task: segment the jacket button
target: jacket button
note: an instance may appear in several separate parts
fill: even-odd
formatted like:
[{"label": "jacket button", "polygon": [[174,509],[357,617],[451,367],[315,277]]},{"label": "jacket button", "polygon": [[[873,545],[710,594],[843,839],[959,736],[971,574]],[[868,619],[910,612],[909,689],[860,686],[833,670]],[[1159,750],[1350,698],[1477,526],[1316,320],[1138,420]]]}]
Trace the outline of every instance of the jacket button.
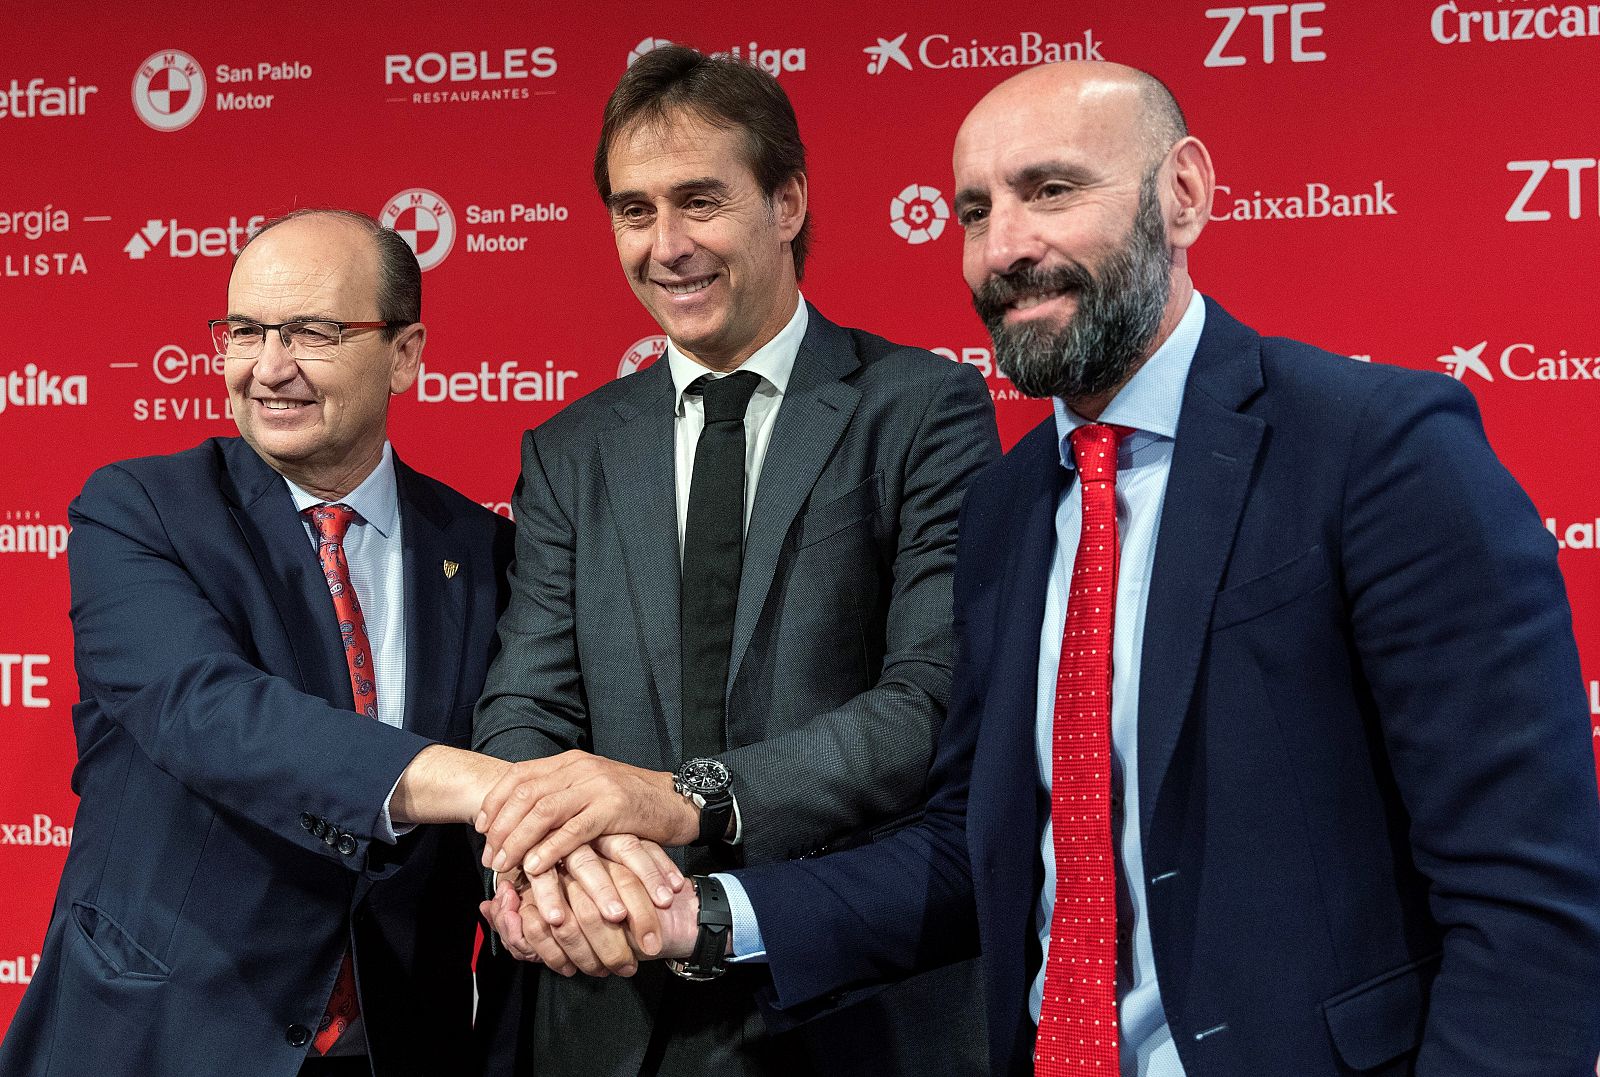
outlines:
[{"label": "jacket button", "polygon": [[315,818],[308,812],[303,812],[300,818],[300,822],[304,830],[308,831],[312,831],[315,824]]},{"label": "jacket button", "polygon": [[328,828],[326,821],[318,817],[314,817],[314,821],[310,831],[314,837],[323,838]]},{"label": "jacket button", "polygon": [[335,847],[339,839],[339,832],[338,828],[330,825],[322,836],[322,840],[330,847]]},{"label": "jacket button", "polygon": [[308,1028],[299,1024],[291,1024],[286,1031],[286,1039],[289,1045],[296,1048],[304,1047],[311,1040],[311,1034]]},{"label": "jacket button", "polygon": [[338,849],[340,853],[346,856],[351,856],[356,852],[357,846],[357,842],[353,835],[345,833],[339,837]]}]

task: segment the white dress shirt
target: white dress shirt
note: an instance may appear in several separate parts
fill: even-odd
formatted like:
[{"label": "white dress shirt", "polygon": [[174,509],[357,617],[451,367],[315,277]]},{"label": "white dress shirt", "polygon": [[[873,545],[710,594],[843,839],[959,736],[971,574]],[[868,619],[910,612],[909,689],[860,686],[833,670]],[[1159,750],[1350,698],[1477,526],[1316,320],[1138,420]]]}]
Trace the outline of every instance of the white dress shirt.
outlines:
[{"label": "white dress shirt", "polygon": [[[792,317],[778,333],[736,369],[761,376],[745,413],[745,447],[744,522],[747,529],[761,470],[784,393],[808,323],[807,305],[801,296]],[[681,559],[686,526],[695,453],[704,424],[704,403],[701,394],[686,392],[701,376],[724,377],[688,357],[669,339],[666,354],[675,390],[675,468],[678,534]]]}]

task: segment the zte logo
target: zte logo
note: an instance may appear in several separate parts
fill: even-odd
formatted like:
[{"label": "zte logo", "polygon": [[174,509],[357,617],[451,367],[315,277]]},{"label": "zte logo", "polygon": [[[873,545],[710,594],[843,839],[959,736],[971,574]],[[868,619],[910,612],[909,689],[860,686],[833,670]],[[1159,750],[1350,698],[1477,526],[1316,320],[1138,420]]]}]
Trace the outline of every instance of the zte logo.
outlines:
[{"label": "zte logo", "polygon": [[51,706],[51,701],[40,693],[48,686],[50,680],[40,671],[50,663],[50,656],[41,654],[0,653],[0,707],[9,707],[20,704],[24,709],[43,709]]},{"label": "zte logo", "polygon": [[[1596,177],[1592,175],[1587,183],[1583,182],[1583,173],[1597,168],[1597,159],[1592,157],[1543,160],[1510,161],[1505,165],[1508,172],[1527,172],[1528,176],[1504,218],[1509,222],[1537,222],[1550,220],[1553,214],[1547,209],[1530,209],[1529,204],[1538,192],[1547,176],[1553,171],[1565,173],[1566,215],[1568,219],[1578,220],[1583,210],[1583,192],[1596,190]],[[1561,187],[1561,180],[1552,179],[1551,186]],[[1596,215],[1600,217],[1600,200],[1596,200]]]},{"label": "zte logo", "polygon": [[[1260,62],[1270,64],[1276,62],[1280,33],[1286,36],[1291,61],[1297,63],[1322,61],[1328,59],[1325,52],[1308,50],[1305,44],[1308,39],[1323,36],[1322,27],[1309,25],[1305,19],[1308,15],[1325,11],[1327,6],[1323,1],[1291,4],[1269,4],[1209,9],[1204,13],[1208,19],[1226,20],[1204,62],[1205,67],[1233,67],[1247,65],[1252,55],[1225,52],[1247,18],[1260,20]],[[1236,47],[1250,52],[1249,35],[1244,35]],[[1282,23],[1278,16],[1286,16]]]}]

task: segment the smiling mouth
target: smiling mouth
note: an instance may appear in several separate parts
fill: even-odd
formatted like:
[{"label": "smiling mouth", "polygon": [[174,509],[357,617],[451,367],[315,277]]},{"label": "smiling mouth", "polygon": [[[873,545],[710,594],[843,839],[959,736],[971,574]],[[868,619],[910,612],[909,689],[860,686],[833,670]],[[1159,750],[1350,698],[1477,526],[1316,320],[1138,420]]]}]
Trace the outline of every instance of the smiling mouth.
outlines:
[{"label": "smiling mouth", "polygon": [[687,295],[708,289],[716,278],[708,277],[697,281],[685,282],[667,282],[657,281],[656,283],[672,295]]},{"label": "smiling mouth", "polygon": [[300,401],[273,399],[265,399],[257,398],[256,402],[263,408],[270,411],[287,411],[311,406],[311,401]]},{"label": "smiling mouth", "polygon": [[1014,311],[1024,311],[1032,309],[1054,299],[1067,295],[1066,289],[1025,294],[1018,297],[1010,305],[1010,309]]}]

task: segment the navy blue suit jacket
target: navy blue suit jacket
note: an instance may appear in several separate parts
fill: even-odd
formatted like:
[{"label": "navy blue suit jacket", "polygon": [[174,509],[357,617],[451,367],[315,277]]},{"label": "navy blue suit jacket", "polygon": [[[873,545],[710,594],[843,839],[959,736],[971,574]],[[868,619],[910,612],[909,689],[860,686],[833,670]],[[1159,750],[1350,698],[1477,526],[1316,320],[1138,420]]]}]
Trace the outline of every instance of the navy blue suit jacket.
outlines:
[{"label": "navy blue suit jacket", "polygon": [[[70,574],[80,700],[73,712],[79,759],[72,778],[81,805],[39,967],[0,1051],[0,1071],[8,1075],[251,1075],[292,1077],[306,1054],[302,1030],[315,1029],[345,951],[352,946],[371,1055],[378,1075],[462,1073],[471,1027],[471,971],[478,883],[467,827],[419,827],[392,847],[372,837],[381,805],[412,756],[433,740],[466,746],[489,656],[510,545],[508,523],[395,460],[406,572],[407,677],[404,730],[355,714],[340,638],[323,573],[282,478],[240,439],[213,439],[177,455],[127,461],[95,472],[71,508]],[[461,566],[446,579],[445,559]]]},{"label": "navy blue suit jacket", "polygon": [[[1527,498],[1490,452],[1469,392],[1446,377],[1354,362],[1289,341],[1262,338],[1211,303],[1186,390],[1153,569],[1142,664],[1137,762],[1151,932],[1165,1011],[1188,1077],[1312,1077],[1356,1073],[1434,1077],[1578,1077],[1592,1073],[1600,1046],[1600,814],[1586,708],[1555,545]],[[973,481],[962,517],[955,593],[957,657],[953,697],[922,823],[876,845],[820,860],[741,873],[764,930],[778,1005],[801,1017],[849,998],[849,990],[959,955],[981,939],[994,1073],[1031,1074],[1027,988],[1040,963],[1032,914],[1040,883],[1038,841],[1047,808],[1039,793],[1034,743],[1036,666],[1057,499],[1067,476],[1048,420]]]}]

